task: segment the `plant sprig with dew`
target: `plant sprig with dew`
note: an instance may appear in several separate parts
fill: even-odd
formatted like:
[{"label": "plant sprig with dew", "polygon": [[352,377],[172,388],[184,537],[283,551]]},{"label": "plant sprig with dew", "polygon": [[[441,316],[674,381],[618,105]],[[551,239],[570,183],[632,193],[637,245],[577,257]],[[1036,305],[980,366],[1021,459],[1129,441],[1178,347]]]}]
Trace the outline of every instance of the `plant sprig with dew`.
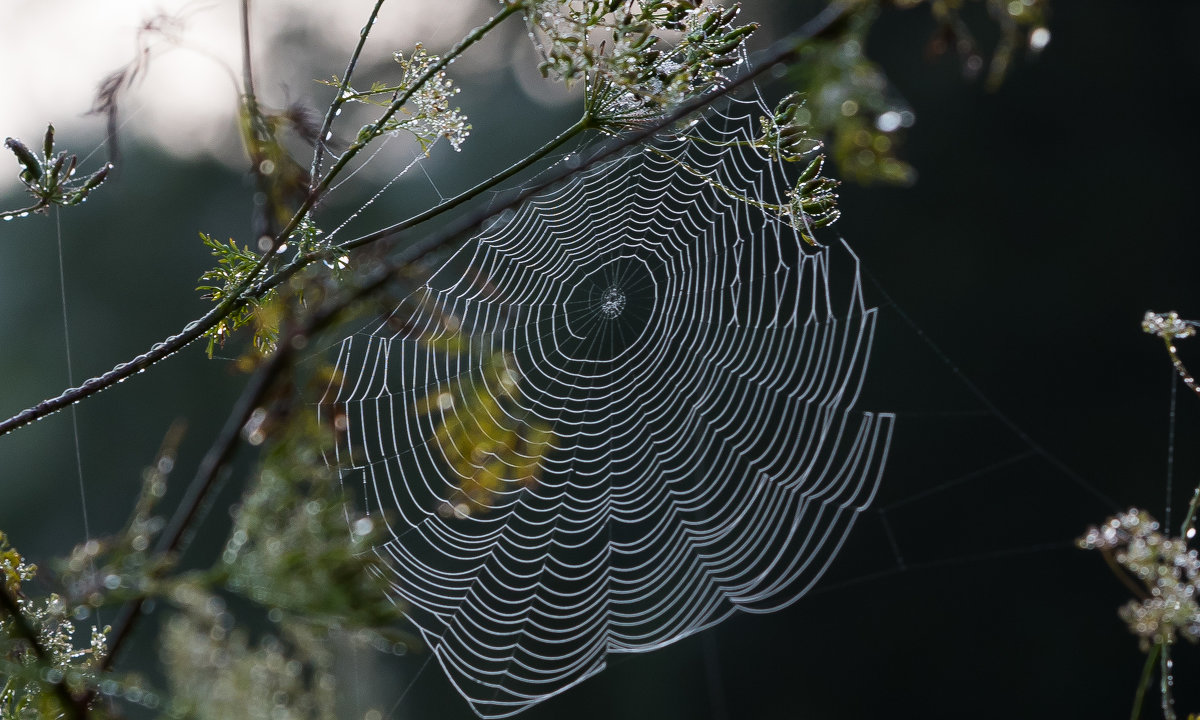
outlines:
[{"label": "plant sprig with dew", "polygon": [[6,138],[4,145],[14,154],[22,169],[18,177],[35,201],[32,205],[12,210],[0,210],[0,220],[9,221],[35,213],[45,213],[52,207],[68,207],[85,202],[93,191],[104,183],[113,167],[111,163],[105,163],[101,168],[86,176],[76,178],[78,157],[63,151],[55,152],[55,130],[51,123],[45,132],[40,155],[35,154],[20,140],[12,137]]},{"label": "plant sprig with dew", "polygon": [[[1173,693],[1174,671],[1171,649],[1181,638],[1193,644],[1200,642],[1200,551],[1190,546],[1197,533],[1196,522],[1200,501],[1200,484],[1194,490],[1178,535],[1173,535],[1147,512],[1135,507],[1111,517],[1099,526],[1090,527],[1076,543],[1080,548],[1100,551],[1117,578],[1127,586],[1136,598],[1120,608],[1118,614],[1135,636],[1147,657],[1136,693],[1131,718],[1138,719],[1156,666],[1159,672],[1161,704],[1165,720],[1176,718]],[[1183,319],[1174,311],[1162,314],[1147,311],[1142,322],[1142,331],[1162,339],[1171,362],[1185,386],[1200,394],[1200,389],[1178,354],[1177,341],[1195,336],[1198,322]]]}]

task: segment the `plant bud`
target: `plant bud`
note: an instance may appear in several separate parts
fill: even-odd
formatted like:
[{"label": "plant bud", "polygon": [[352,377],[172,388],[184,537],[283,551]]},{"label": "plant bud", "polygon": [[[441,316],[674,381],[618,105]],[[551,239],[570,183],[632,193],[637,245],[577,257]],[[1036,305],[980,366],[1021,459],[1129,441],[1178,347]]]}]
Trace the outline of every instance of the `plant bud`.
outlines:
[{"label": "plant bud", "polygon": [[27,147],[19,139],[8,137],[5,141],[5,147],[9,148],[16,156],[21,165],[25,166],[25,171],[33,181],[40,180],[44,172],[40,163]]}]

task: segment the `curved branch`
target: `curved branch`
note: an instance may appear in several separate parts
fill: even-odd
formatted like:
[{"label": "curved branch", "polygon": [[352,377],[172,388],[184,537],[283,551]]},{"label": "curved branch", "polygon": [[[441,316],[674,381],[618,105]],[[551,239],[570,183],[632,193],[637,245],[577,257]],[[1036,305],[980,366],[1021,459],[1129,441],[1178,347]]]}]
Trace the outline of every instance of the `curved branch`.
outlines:
[{"label": "curved branch", "polygon": [[[156,344],[149,350],[74,388],[70,388],[0,422],[0,436],[43,418],[110,387],[168,357],[202,336],[224,318],[249,302],[249,291],[285,240],[354,155],[366,144],[354,143],[311,193],[287,225],[275,236],[272,245],[242,283],[234,287],[228,296],[199,319],[190,323],[181,331]],[[381,127],[418,90],[453,60],[506,18],[521,8],[516,4],[507,6],[483,25],[472,31],[413,84],[409,91],[396,98],[377,123]],[[321,256],[307,258],[305,265]],[[288,276],[298,271],[297,267],[289,272]],[[283,281],[281,276],[274,284]]]},{"label": "curved branch", "polygon": [[[852,5],[835,1],[798,30],[778,41],[758,57],[753,68],[738,78],[682,104],[656,121],[610,144],[579,165],[559,171],[544,182],[515,195],[511,200],[490,210],[479,212],[439,233],[407,246],[380,276],[372,278],[345,301],[346,305],[380,287],[398,271],[482,225],[487,220],[587,168],[653,136],[686,116],[703,108],[727,94],[761,76],[778,64],[793,59],[803,43],[829,33],[845,18]],[[38,420],[107,388],[173,354],[200,337],[221,319],[248,302],[254,279],[279,246],[281,238],[276,238],[275,246],[263,258],[255,272],[227,298],[202,317],[141,355],[83,383],[0,422],[0,436]],[[432,209],[427,217],[417,216],[394,227],[349,242],[358,244],[385,239],[393,241],[416,224],[469,199],[466,195],[477,190],[481,192],[490,180]],[[430,76],[443,68],[452,57],[466,49],[520,6],[510,5],[484,25],[474,30],[425,75]],[[312,206],[316,195],[311,195],[279,237],[286,238]],[[323,193],[334,175],[344,166],[351,151],[346,152],[317,188]],[[255,286],[255,292],[262,293],[285,279],[281,272]],[[386,122],[405,97],[397,100],[379,122]],[[287,271],[289,277],[301,268],[297,266]],[[305,265],[320,257],[306,256]],[[504,171],[501,180],[510,176]]]}]

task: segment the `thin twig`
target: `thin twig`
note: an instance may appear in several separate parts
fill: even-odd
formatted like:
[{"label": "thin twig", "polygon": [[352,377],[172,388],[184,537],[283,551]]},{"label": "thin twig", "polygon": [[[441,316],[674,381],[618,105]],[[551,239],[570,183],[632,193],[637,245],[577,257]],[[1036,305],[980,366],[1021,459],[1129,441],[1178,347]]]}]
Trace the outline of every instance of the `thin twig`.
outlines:
[{"label": "thin twig", "polygon": [[[585,116],[570,127],[529,155],[493,176],[451,198],[447,199],[424,211],[395,224],[337,245],[334,250],[349,251],[377,241],[386,239],[421,224],[470,200],[475,198],[535,164],[587,129],[594,127],[591,116]],[[326,258],[329,249],[307,253],[297,257],[247,291],[244,297],[257,299],[315,261]]]},{"label": "thin twig", "polygon": [[[333,123],[338,111],[347,99],[346,94],[350,81],[369,35],[374,26],[381,8],[385,0],[377,0],[366,22],[360,31],[358,41],[351,55],[334,99],[330,104],[317,137],[310,173],[313,183],[320,173],[326,139],[330,135]],[[310,190],[315,191],[315,184]]]},{"label": "thin twig", "polygon": [[250,0],[240,0],[240,14],[242,57],[242,127],[251,173],[254,178],[256,189],[263,199],[261,211],[254,220],[258,225],[254,229],[255,240],[264,235],[274,235],[276,222],[278,197],[272,190],[269,180],[262,168],[263,143],[273,141],[264,121],[257,99],[254,85],[250,33]]},{"label": "thin twig", "polygon": [[1139,684],[1136,691],[1133,707],[1130,716],[1131,720],[1139,720],[1144,702],[1145,693],[1148,688],[1152,674],[1162,646],[1160,644],[1156,644],[1153,649],[1147,653],[1147,658],[1141,674]]}]

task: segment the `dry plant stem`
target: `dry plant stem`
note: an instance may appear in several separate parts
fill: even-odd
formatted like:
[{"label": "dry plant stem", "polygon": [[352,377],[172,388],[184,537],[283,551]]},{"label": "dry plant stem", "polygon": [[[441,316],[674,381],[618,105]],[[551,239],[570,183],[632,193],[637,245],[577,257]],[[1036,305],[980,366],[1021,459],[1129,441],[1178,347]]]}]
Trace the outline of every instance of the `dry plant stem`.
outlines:
[{"label": "dry plant stem", "polygon": [[345,95],[363,49],[385,0],[377,0],[366,22],[360,32],[358,41],[354,50],[351,55],[334,99],[329,106],[318,135],[310,171],[310,177],[314,180],[319,176],[325,148],[326,137],[330,134],[334,120],[338,111],[346,101]]},{"label": "dry plant stem", "polygon": [[[275,254],[282,243],[295,229],[333,179],[365,145],[356,143],[349,148],[302,205],[290,222],[275,238],[271,249],[263,255],[259,262],[242,283],[231,290],[229,295],[199,319],[190,323],[181,331],[154,345],[150,350],[116,366],[112,370],[89,379],[77,387],[68,389],[0,422],[0,436],[43,418],[112,386],[168,357],[202,336],[224,318],[247,302],[246,293]],[[484,25],[475,29],[418,80],[408,92],[397,98],[377,123],[381,126],[421,87],[455,57],[467,49],[503,20],[517,11],[518,6],[508,6]]]},{"label": "dry plant stem", "polygon": [[243,94],[242,99],[246,137],[246,150],[250,160],[251,170],[257,191],[264,199],[255,235],[273,233],[276,200],[270,190],[268,180],[261,169],[258,153],[256,132],[260,129],[262,121],[254,87],[249,26],[250,20],[250,0],[243,0],[240,4],[240,17],[242,48],[242,71]]},{"label": "dry plant stem", "polygon": [[[0,579],[0,608],[12,617],[17,634],[28,643],[40,664],[44,667],[50,667],[50,659],[47,652],[42,646],[36,632],[21,611],[16,597],[10,593],[4,582]],[[54,689],[69,717],[79,720],[88,717],[87,699],[76,698],[67,686],[64,679],[54,683]]]}]

